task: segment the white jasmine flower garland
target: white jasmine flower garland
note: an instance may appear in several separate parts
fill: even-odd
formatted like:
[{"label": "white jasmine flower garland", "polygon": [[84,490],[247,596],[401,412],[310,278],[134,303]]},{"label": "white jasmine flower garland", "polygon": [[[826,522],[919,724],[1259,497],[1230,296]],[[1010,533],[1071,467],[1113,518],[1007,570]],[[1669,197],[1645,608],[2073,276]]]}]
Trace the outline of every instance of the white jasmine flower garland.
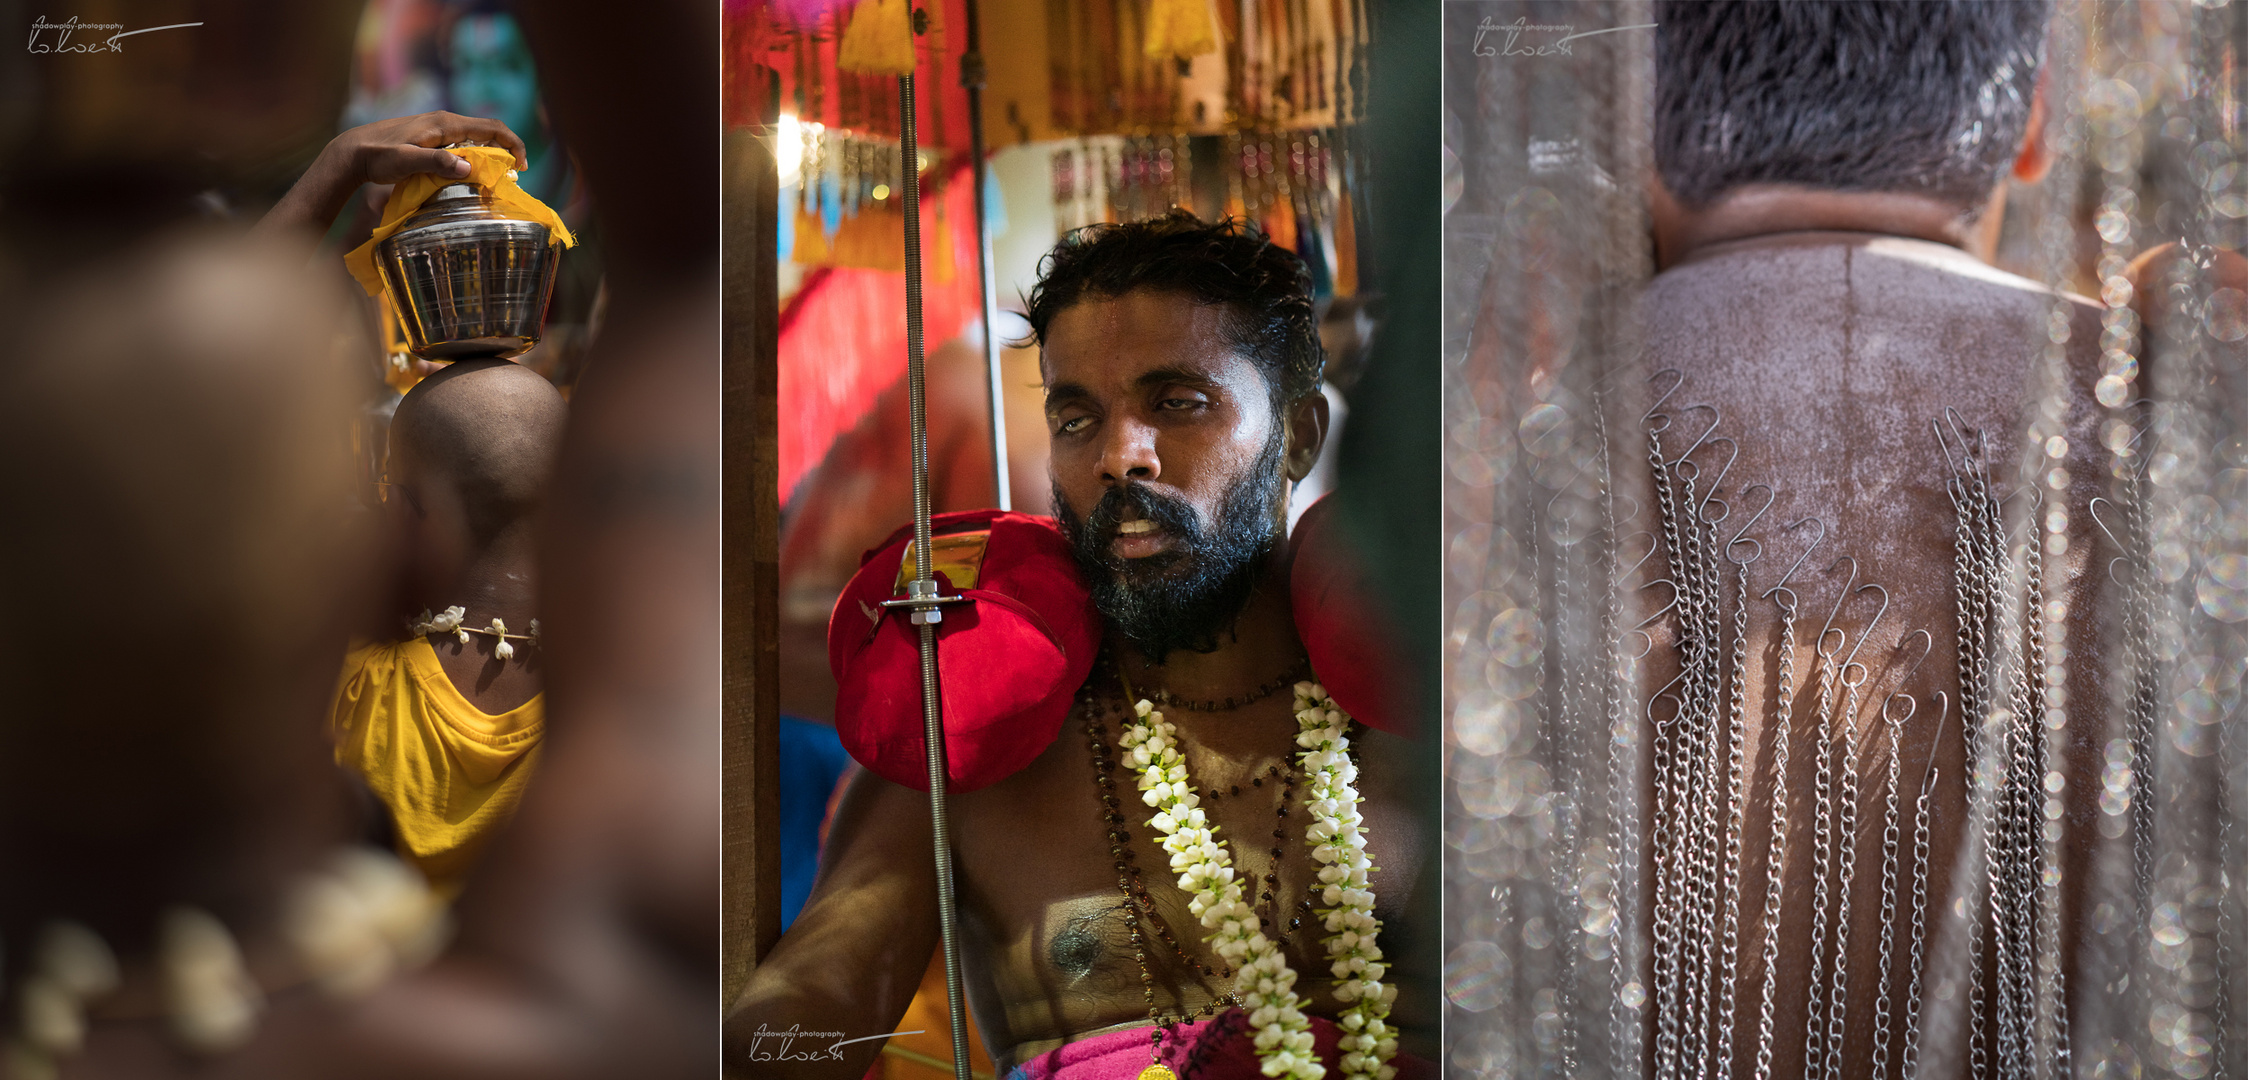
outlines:
[{"label": "white jasmine flower garland", "polygon": [[495,615],[487,628],[465,627],[465,607],[455,605],[434,616],[426,609],[415,619],[407,621],[409,632],[416,635],[437,634],[452,634],[464,645],[469,643],[471,633],[484,634],[495,638],[494,656],[501,661],[511,659],[516,651],[510,640],[526,640],[534,647],[539,646],[540,626],[536,618],[529,620],[529,634],[517,634],[509,632],[502,619]]},{"label": "white jasmine flower garland", "polygon": [[1326,939],[1337,998],[1349,1004],[1340,1019],[1342,1064],[1345,1077],[1389,1080],[1395,1075],[1396,1035],[1386,1022],[1397,989],[1381,980],[1387,969],[1376,939],[1381,924],[1374,916],[1368,873],[1373,869],[1366,851],[1356,789],[1356,766],[1347,753],[1349,716],[1333,704],[1322,685],[1301,681],[1294,686],[1299,733],[1299,764],[1311,778],[1307,799],[1312,821],[1307,831],[1327,907],[1316,909],[1331,936]]},{"label": "white jasmine flower garland", "polygon": [[[1120,740],[1127,762],[1139,772],[1143,801],[1157,810],[1149,822],[1163,837],[1164,847],[1215,954],[1240,969],[1236,994],[1250,1021],[1264,1076],[1315,1080],[1325,1077],[1295,985],[1297,977],[1276,943],[1262,934],[1224,842],[1218,839],[1188,781],[1175,727],[1145,699],[1138,701]],[[1380,924],[1372,915],[1373,898],[1355,787],[1356,769],[1346,753],[1348,718],[1315,682],[1295,684],[1299,761],[1312,779],[1308,800],[1312,821],[1308,831],[1327,907],[1321,908],[1338,999],[1350,1004],[1340,1020],[1343,1075],[1354,1080],[1391,1080],[1396,1041],[1385,1021],[1396,990],[1380,981],[1387,968],[1375,940]]]}]

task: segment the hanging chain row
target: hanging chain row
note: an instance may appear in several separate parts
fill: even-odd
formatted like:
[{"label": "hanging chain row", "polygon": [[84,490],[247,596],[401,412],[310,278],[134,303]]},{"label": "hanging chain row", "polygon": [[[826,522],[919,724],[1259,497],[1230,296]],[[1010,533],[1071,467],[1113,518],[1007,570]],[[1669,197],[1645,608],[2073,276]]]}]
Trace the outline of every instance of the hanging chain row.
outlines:
[{"label": "hanging chain row", "polygon": [[[1747,527],[1727,541],[1717,531],[1731,512],[1694,458],[1711,435],[1674,458],[1664,447],[1672,418],[1655,414],[1645,435],[1660,529],[1655,541],[1674,597],[1655,620],[1669,616],[1679,673],[1647,702],[1654,773],[1651,822],[1654,1066],[1658,1080],[1730,1080],[1738,1025],[1746,790],[1744,750],[1751,558],[1734,557]],[[2067,1030],[2057,959],[2056,877],[2047,867],[2053,830],[2045,723],[2052,694],[2044,609],[2023,610],[2037,597],[2044,564],[2034,524],[2026,543],[2008,535],[2004,510],[1990,483],[1988,441],[1953,424],[1945,455],[1953,508],[1959,678],[1957,695],[1931,694],[1934,739],[1957,704],[1969,771],[1970,818],[1982,831],[1968,915],[1969,1070],[1978,1078],[2065,1075]],[[1794,925],[1807,924],[1811,976],[1806,991],[1805,1076],[1841,1080],[1851,1000],[1872,995],[1872,1066],[1883,1076],[1898,1059],[1908,1076],[1918,1067],[1927,955],[1934,750],[1908,791],[1903,757],[1907,722],[1920,715],[1919,702],[1901,690],[1881,699],[1878,717],[1868,717],[1870,665],[1856,661],[1849,630],[1834,624],[1851,598],[1881,586],[1857,583],[1855,572],[1812,645],[1815,707],[1811,907]],[[1790,931],[1781,909],[1791,827],[1787,782],[1795,698],[1798,602],[1784,580],[1763,594],[1779,613],[1779,682],[1770,714],[1776,770],[1762,912],[1755,920],[1762,981],[1753,1009],[1756,1080],[1773,1076],[1778,1009],[1777,963]],[[1852,971],[1850,953],[1859,852],[1861,723],[1881,725],[1864,749],[1880,772],[1880,906],[1875,970]],[[1859,634],[1861,648],[1881,619],[1877,612]],[[2027,520],[2043,520],[2034,498]]]}]

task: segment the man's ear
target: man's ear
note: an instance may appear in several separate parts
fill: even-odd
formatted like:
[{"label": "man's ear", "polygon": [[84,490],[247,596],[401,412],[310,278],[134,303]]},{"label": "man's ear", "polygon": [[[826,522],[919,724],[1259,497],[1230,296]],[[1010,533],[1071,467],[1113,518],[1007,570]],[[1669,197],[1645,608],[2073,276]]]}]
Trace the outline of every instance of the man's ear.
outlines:
[{"label": "man's ear", "polygon": [[411,568],[414,588],[427,593],[446,593],[456,589],[475,553],[475,543],[466,508],[456,486],[443,474],[425,475],[417,488],[423,512],[408,516]]},{"label": "man's ear", "polygon": [[2047,79],[2048,69],[2041,69],[2033,91],[2029,116],[2025,128],[2022,145],[2012,166],[2011,173],[2014,178],[2026,184],[2036,184],[2044,178],[2052,166],[2053,158],[2045,138],[2047,115]]},{"label": "man's ear", "polygon": [[1286,474],[1291,483],[1304,479],[1316,464],[1326,437],[1330,420],[1330,405],[1324,394],[1315,391],[1291,401],[1283,410],[1286,444]]},{"label": "man's ear", "polygon": [[1678,257],[1683,244],[1685,230],[1683,210],[1656,170],[1650,167],[1645,185],[1650,213],[1649,226],[1658,271],[1669,267]]}]

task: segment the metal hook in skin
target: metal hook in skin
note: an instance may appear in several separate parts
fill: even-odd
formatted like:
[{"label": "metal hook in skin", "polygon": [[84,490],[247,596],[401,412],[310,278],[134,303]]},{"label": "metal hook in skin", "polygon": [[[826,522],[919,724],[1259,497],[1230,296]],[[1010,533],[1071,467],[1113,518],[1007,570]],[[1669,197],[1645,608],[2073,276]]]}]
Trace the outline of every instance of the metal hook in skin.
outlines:
[{"label": "metal hook in skin", "polygon": [[1942,709],[1936,721],[1934,736],[1931,741],[1931,752],[1922,787],[1922,796],[1926,796],[1935,783],[1937,772],[1935,762],[1937,754],[1940,749],[1943,726],[1948,717],[1949,696],[1945,691],[1939,690],[1931,695],[1942,703]]},{"label": "metal hook in skin", "polygon": [[1639,500],[1627,492],[1618,494],[1622,498],[1630,500],[1632,509],[1628,514],[1623,514],[1616,519],[1617,524],[1624,524],[1634,521],[1642,508]]},{"label": "metal hook in skin", "polygon": [[1849,658],[1844,661],[1846,665],[1853,662],[1856,654],[1870,638],[1884,616],[1890,603],[1890,598],[1885,588],[1877,583],[1869,583],[1858,588],[1857,592],[1861,593],[1868,590],[1877,590],[1881,593],[1882,603],[1875,616],[1862,632],[1858,645],[1853,647]]},{"label": "metal hook in skin", "polygon": [[2097,496],[2090,500],[2089,507],[2090,515],[2101,530],[2108,538],[2117,550],[2128,551],[2128,546],[2122,542],[2106,524],[2099,514],[2099,505],[2105,502],[2113,503],[2104,496]]},{"label": "metal hook in skin", "polygon": [[2099,507],[2102,502],[2111,502],[2104,496],[2098,496],[2090,500],[2089,512],[2096,525],[2108,538],[2117,550],[2127,553],[2109,559],[2107,566],[2107,572],[2112,582],[2119,586],[2128,587],[2115,573],[2115,564],[2129,560],[2128,548],[2106,524],[2100,516]]},{"label": "metal hook in skin", "polygon": [[[2136,425],[2132,437],[2123,449],[2134,454],[2140,444],[2152,430],[2152,423]],[[2126,403],[2115,410],[2116,413],[2125,413],[2155,404],[2151,397],[2142,397]],[[2137,470],[2143,472],[2145,461],[2142,456]]]},{"label": "metal hook in skin", "polygon": [[[1976,453],[1968,432],[1976,430],[1964,425],[1955,407],[1946,406],[1943,416],[1943,423],[1949,425],[1959,445],[1959,456],[1954,463],[1949,445],[1944,446],[1947,464],[1952,465],[1955,477],[1964,475]],[[1944,443],[1940,429],[1937,433],[1939,444]]]},{"label": "metal hook in skin", "polygon": [[[1890,695],[1883,702],[1882,717],[1885,723],[1900,725],[1908,721],[1916,714],[1917,702],[1911,695],[1900,691]],[[1906,713],[1899,717],[1891,717],[1891,705],[1901,698],[1908,706]]]},{"label": "metal hook in skin", "polygon": [[[1779,583],[1765,593],[1760,595],[1760,599],[1767,598],[1782,590],[1804,563],[1810,555],[1823,540],[1826,530],[1823,521],[1813,516],[1807,516],[1794,522],[1783,525],[1783,530],[1792,530],[1808,522],[1819,525],[1819,533],[1798,559],[1783,576]],[[1790,597],[1794,595],[1790,589]]]},{"label": "metal hook in skin", "polygon": [[1632,537],[1643,535],[1649,537],[1649,550],[1630,567],[1619,575],[1617,581],[1629,579],[1650,559],[1659,547],[1659,540],[1652,531],[1642,529],[1626,535],[1618,545],[1628,542]]},{"label": "metal hook in skin", "polygon": [[[1852,690],[1862,687],[1869,677],[1869,669],[1864,665],[1851,661],[1845,661],[1840,669],[1840,680],[1843,686]],[[1854,725],[1856,713],[1847,718],[1847,726]],[[1851,674],[1854,668],[1857,674],[1854,679]]]},{"label": "metal hook in skin", "polygon": [[[1664,577],[1647,582],[1638,587],[1640,591],[1658,584],[1671,586],[1674,594],[1670,602],[1653,614],[1625,632],[1627,635],[1636,634],[1646,642],[1646,647],[1632,657],[1634,661],[1644,660],[1654,649],[1654,638],[1645,628],[1676,608],[1681,598],[1680,591],[1675,581]],[[1649,558],[1655,549],[1651,543]]]},{"label": "metal hook in skin", "polygon": [[1955,481],[1963,477],[1961,465],[1965,458],[1965,447],[1961,447],[1958,457],[1954,457],[1953,449],[1944,437],[1942,420],[1931,419],[1930,424],[1932,433],[1939,445],[1940,454],[1948,472]]},{"label": "metal hook in skin", "polygon": [[[1899,682],[1900,690],[1890,695],[1883,703],[1883,719],[1888,722],[1902,724],[1916,714],[1917,702],[1902,688],[1910,683],[1913,677],[1932,652],[1933,640],[1932,634],[1927,629],[1921,629],[1907,635],[1905,640],[1909,641],[1910,637],[1916,635],[1924,637],[1927,642],[1921,657]],[[1898,698],[1906,699],[1908,710],[1904,716],[1893,718],[1889,715],[1891,704]],[[1900,642],[1900,650],[1905,646]]]},{"label": "metal hook in skin", "polygon": [[[1793,590],[1782,586],[1777,586],[1773,589],[1768,591],[1765,596],[1772,598],[1784,616],[1790,619],[1794,618],[1799,608],[1799,601]],[[1784,600],[1780,599],[1782,595],[1786,596]]]},{"label": "metal hook in skin", "polygon": [[[1714,405],[1702,403],[1687,406],[1680,412],[1685,412],[1700,409],[1707,409],[1713,413],[1713,420],[1710,426],[1689,448],[1669,464],[1674,470],[1684,463],[1707,442],[1722,423],[1722,410]],[[1696,465],[1694,475],[1698,476],[1700,466]]]},{"label": "metal hook in skin", "polygon": [[[1762,508],[1743,525],[1733,538],[1726,543],[1724,550],[1726,559],[1743,569],[1760,559],[1763,551],[1760,541],[1745,535],[1769,511],[1776,501],[1776,492],[1770,485],[1761,483],[1743,489],[1742,496],[1761,487],[1767,491],[1768,499]],[[1754,545],[1755,554],[1744,560],[1735,560],[1731,553],[1735,546],[1744,543]]]},{"label": "metal hook in skin", "polygon": [[[1833,625],[1841,609],[1852,594],[1851,590],[1856,584],[1858,565],[1854,557],[1846,554],[1838,557],[1827,569],[1825,573],[1829,574],[1847,560],[1851,565],[1851,575],[1815,642],[1815,650],[1822,659],[1833,659],[1847,643],[1847,633]],[[1841,634],[1842,640],[1831,653],[1827,651],[1824,644],[1826,635],[1831,632]]]},{"label": "metal hook in skin", "polygon": [[1740,451],[1737,441],[1728,436],[1712,440],[1709,445],[1725,443],[1732,447],[1732,453],[1716,478],[1711,484],[1708,492],[1696,507],[1695,514],[1706,524],[1715,525],[1724,521],[1730,514],[1730,504],[1717,499],[1719,505],[1725,507],[1725,514],[1712,519],[1706,516],[1705,509],[1721,488],[1731,469],[1738,459]]},{"label": "metal hook in skin", "polygon": [[1665,391],[1642,416],[1641,421],[1643,423],[1652,418],[1661,408],[1664,403],[1684,384],[1684,373],[1678,368],[1665,368],[1652,373],[1645,382],[1651,384],[1665,374],[1672,374],[1678,377],[1669,390]]},{"label": "metal hook in skin", "polygon": [[1673,590],[1672,600],[1662,608],[1632,628],[1634,630],[1642,630],[1678,606],[1681,594],[1677,583],[1668,578],[1651,580],[1638,588],[1642,590],[1657,585],[1669,585]]},{"label": "metal hook in skin", "polygon": [[1962,466],[1973,456],[1979,453],[1987,460],[1988,443],[1986,433],[1979,429],[1966,425],[1955,407],[1946,405],[1944,416],[1945,422],[1949,424],[1963,451]]},{"label": "metal hook in skin", "polygon": [[[1683,714],[1683,701],[1669,691],[1687,676],[1688,670],[1683,666],[1678,674],[1649,698],[1645,713],[1648,721],[1658,727],[1665,727],[1677,721]],[[1667,697],[1679,706],[1670,721],[1659,721],[1655,719],[1654,710],[1656,704]]]}]

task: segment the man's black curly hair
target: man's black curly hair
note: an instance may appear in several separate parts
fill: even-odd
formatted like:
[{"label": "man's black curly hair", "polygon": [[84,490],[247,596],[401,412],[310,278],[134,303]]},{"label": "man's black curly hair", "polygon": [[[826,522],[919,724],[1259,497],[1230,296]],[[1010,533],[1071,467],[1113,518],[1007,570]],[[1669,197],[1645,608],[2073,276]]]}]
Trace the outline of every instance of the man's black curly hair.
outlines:
[{"label": "man's black curly hair", "polygon": [[1265,374],[1275,407],[1317,391],[1324,361],[1308,270],[1296,255],[1270,241],[1246,221],[1231,218],[1211,224],[1180,208],[1161,216],[1131,223],[1100,223],[1071,231],[1040,261],[1040,280],[1029,295],[1027,316],[1037,341],[1044,346],[1051,321],[1062,311],[1084,300],[1118,297],[1139,289],[1179,293],[1202,304],[1222,305],[1228,315],[1220,322],[1231,345]]}]

